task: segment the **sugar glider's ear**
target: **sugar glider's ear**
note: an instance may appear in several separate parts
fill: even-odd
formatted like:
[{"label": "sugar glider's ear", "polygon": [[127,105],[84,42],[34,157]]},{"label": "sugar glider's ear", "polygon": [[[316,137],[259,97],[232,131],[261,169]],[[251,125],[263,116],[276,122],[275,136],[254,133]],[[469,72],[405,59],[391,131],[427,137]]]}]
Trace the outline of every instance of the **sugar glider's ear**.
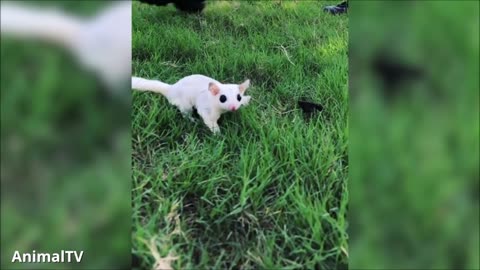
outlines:
[{"label": "sugar glider's ear", "polygon": [[215,96],[216,95],[220,92],[220,90],[219,86],[212,82],[209,83],[209,87],[208,87],[210,92]]},{"label": "sugar glider's ear", "polygon": [[248,78],[246,81],[239,85],[239,90],[241,94],[245,94],[244,93],[250,85],[250,81]]},{"label": "sugar glider's ear", "polygon": [[243,96],[242,100],[241,101],[243,106],[247,106],[249,104],[251,97],[252,96]]}]

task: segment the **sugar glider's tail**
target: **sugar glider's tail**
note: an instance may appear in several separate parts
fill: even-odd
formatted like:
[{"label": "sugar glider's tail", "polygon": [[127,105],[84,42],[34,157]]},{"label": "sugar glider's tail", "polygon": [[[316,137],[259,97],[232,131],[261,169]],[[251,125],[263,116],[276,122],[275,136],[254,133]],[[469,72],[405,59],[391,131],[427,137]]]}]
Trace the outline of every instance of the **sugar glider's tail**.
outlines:
[{"label": "sugar glider's tail", "polygon": [[71,47],[81,33],[85,24],[82,20],[60,10],[49,8],[36,8],[26,5],[9,2],[2,2],[0,5],[1,30],[2,38],[4,34],[11,35],[18,37],[29,38],[37,38]]},{"label": "sugar glider's tail", "polygon": [[163,95],[167,95],[168,92],[171,85],[162,82],[157,80],[152,80],[136,77],[132,77],[132,89],[133,89],[141,91],[147,91],[159,93]]}]

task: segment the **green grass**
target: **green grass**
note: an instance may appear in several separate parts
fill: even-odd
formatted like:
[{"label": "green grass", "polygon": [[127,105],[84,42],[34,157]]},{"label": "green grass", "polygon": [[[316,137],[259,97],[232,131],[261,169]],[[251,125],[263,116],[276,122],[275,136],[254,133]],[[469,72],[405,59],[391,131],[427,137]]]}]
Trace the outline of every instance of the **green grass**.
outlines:
[{"label": "green grass", "polygon": [[[479,190],[480,138],[479,88],[479,1],[352,1],[350,21],[349,66],[350,95],[349,186],[349,245],[350,249],[349,266],[353,269],[480,269]],[[367,68],[379,52],[392,61],[415,66],[423,70],[424,76],[416,80],[405,80],[393,87],[383,87],[379,76]]]},{"label": "green grass", "polygon": [[[249,77],[253,86],[246,92],[253,97],[250,105],[233,114],[223,115],[219,123],[223,135],[213,136],[200,120],[192,124],[158,94],[134,92],[132,110],[133,176],[133,251],[140,267],[151,268],[155,262],[154,254],[158,248],[159,257],[178,256],[171,266],[181,269],[230,268],[339,268],[346,267],[348,254],[346,226],[348,158],[347,154],[348,76],[347,45],[348,41],[347,16],[330,16],[321,10],[327,2],[210,2],[203,15],[184,15],[177,13],[173,7],[156,7],[138,3],[133,3],[133,74],[140,77],[155,78],[171,84],[190,74],[204,74],[223,82],[238,83]],[[325,108],[308,121],[295,104],[301,97],[316,102]]]}]

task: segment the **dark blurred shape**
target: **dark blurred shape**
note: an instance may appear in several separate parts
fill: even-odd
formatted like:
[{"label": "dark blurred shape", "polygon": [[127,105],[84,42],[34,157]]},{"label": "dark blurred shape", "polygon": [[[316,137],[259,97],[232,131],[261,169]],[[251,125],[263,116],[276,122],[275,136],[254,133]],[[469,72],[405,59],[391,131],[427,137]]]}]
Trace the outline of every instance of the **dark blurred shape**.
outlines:
[{"label": "dark blurred shape", "polygon": [[306,117],[311,117],[313,114],[321,112],[323,110],[323,106],[322,105],[306,101],[300,101],[302,100],[298,101],[298,104],[300,108],[304,113]]},{"label": "dark blurred shape", "polygon": [[344,1],[339,4],[335,5],[326,6],[324,7],[324,11],[328,12],[334,15],[338,15],[340,14],[347,13],[348,11],[348,1]]},{"label": "dark blurred shape", "polygon": [[406,63],[401,60],[395,59],[392,55],[385,52],[381,52],[373,57],[372,66],[371,68],[376,76],[380,79],[383,85],[383,92],[387,98],[390,98],[397,95],[405,83],[424,78],[424,70],[418,66]]},{"label": "dark blurred shape", "polygon": [[162,6],[169,5],[167,4],[173,3],[177,9],[178,9],[184,12],[193,13],[197,13],[202,12],[205,7],[205,1],[203,0],[139,0],[140,2],[153,5]]},{"label": "dark blurred shape", "polygon": [[[137,269],[141,269],[141,258],[135,254],[133,252],[131,255],[132,259],[131,257],[131,269],[133,270]],[[124,268],[127,269],[129,268]]]}]

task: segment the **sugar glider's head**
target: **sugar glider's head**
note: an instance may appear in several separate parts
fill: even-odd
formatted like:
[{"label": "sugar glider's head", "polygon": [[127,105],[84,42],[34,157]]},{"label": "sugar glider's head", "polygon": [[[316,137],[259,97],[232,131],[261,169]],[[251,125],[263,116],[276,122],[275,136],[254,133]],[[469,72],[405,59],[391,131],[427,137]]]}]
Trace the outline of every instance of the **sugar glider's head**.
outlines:
[{"label": "sugar glider's head", "polygon": [[212,82],[209,83],[209,90],[214,97],[214,101],[215,101],[218,107],[225,111],[235,111],[239,109],[242,105],[246,106],[249,102],[251,97],[244,95],[246,91],[250,84],[250,80],[246,80],[246,81],[239,85],[235,84],[219,84]]}]

